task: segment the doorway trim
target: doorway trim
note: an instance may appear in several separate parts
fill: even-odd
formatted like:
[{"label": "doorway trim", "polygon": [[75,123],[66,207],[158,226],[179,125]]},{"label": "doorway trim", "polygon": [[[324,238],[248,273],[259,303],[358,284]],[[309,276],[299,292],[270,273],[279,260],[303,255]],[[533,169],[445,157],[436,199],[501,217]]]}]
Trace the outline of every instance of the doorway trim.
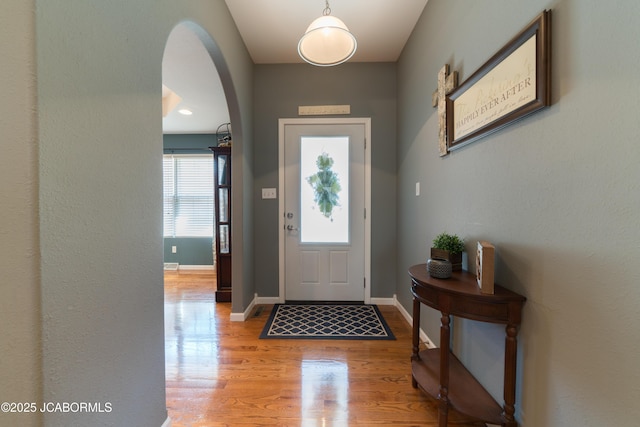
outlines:
[{"label": "doorway trim", "polygon": [[351,118],[280,118],[278,126],[278,166],[279,182],[278,186],[279,200],[278,224],[279,248],[279,294],[278,299],[280,303],[285,303],[285,241],[284,237],[285,221],[284,193],[285,177],[285,169],[284,152],[285,142],[284,133],[286,125],[363,125],[365,133],[365,162],[364,166],[365,176],[365,206],[366,214],[365,221],[364,252],[365,256],[364,265],[364,278],[365,282],[364,299],[365,304],[371,304],[371,146],[371,118],[349,117]]}]

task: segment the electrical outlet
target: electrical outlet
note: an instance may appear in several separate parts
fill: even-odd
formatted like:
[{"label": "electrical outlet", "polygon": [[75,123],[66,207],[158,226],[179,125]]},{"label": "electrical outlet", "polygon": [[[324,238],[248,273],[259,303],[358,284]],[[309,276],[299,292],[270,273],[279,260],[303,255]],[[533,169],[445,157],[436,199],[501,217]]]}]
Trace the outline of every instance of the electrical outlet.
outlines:
[{"label": "electrical outlet", "polygon": [[172,246],[171,251],[174,254],[178,253],[177,252],[177,246]]}]

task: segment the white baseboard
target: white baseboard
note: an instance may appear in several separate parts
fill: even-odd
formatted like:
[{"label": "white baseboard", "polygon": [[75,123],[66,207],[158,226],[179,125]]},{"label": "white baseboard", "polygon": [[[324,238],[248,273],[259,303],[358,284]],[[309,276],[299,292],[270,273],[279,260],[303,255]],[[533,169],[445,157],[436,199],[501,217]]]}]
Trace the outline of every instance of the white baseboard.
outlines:
[{"label": "white baseboard", "polygon": [[[397,300],[396,296],[394,295],[395,305],[400,312],[410,325],[413,325],[413,319],[412,317]],[[423,330],[424,329],[420,328],[420,340],[426,344],[427,348],[436,348],[435,344],[431,340]]]},{"label": "white baseboard", "polygon": [[254,294],[254,298],[250,303],[248,307],[246,308],[244,312],[240,313],[231,313],[230,318],[231,321],[244,322],[248,318],[256,304],[256,302],[257,294]]},{"label": "white baseboard", "polygon": [[214,270],[214,266],[212,265],[179,265],[177,270]]},{"label": "white baseboard", "polygon": [[167,418],[164,422],[161,427],[171,427],[172,424],[171,421],[170,417],[167,417]]},{"label": "white baseboard", "polygon": [[281,304],[285,302],[279,298],[281,297],[258,297],[256,294],[255,303],[258,304],[263,304],[267,305],[272,304]]},{"label": "white baseboard", "polygon": [[[267,305],[270,304],[282,304],[286,301],[279,297],[260,297],[256,294],[253,301],[254,305],[263,304]],[[380,305],[397,305],[397,300],[395,295],[391,298],[371,298],[371,304]]]},{"label": "white baseboard", "polygon": [[378,305],[396,305],[397,301],[394,294],[394,297],[390,298],[371,298],[371,304]]},{"label": "white baseboard", "polygon": [[231,321],[234,322],[243,322],[247,319],[248,315],[246,315],[246,311],[245,313],[231,313],[230,318]]}]

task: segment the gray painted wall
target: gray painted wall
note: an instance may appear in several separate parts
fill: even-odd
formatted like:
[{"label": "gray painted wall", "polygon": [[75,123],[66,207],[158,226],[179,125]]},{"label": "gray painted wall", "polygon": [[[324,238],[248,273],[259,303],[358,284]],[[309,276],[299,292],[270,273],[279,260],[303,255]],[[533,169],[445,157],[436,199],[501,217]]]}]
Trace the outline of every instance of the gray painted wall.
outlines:
[{"label": "gray painted wall", "polygon": [[[640,151],[638,147],[640,83],[639,27],[640,3],[628,0],[613,4],[590,0],[502,1],[430,0],[399,62],[398,69],[398,295],[405,309],[411,306],[406,268],[427,259],[431,240],[441,231],[455,232],[466,239],[470,266],[475,265],[474,243],[482,238],[494,242],[497,248],[496,281],[527,296],[519,343],[518,396],[517,415],[523,426],[634,426],[640,417],[638,376],[640,286],[637,260],[640,256]],[[446,62],[459,71],[462,82],[547,7],[553,9],[553,106],[444,158],[438,157],[436,110],[431,107],[430,96],[436,85],[438,71]],[[454,350],[498,399],[502,402],[504,327],[456,320],[454,324]],[[439,313],[425,307],[422,327],[438,342]],[[422,182],[422,196],[414,196],[415,182]]]},{"label": "gray painted wall", "polygon": [[163,134],[163,146],[165,154],[212,154],[208,147],[215,146],[217,145],[216,134]]},{"label": "gray painted wall", "polygon": [[[277,239],[275,211],[259,198],[259,188],[277,186],[277,117],[293,117],[302,103],[351,103],[355,115],[373,117],[374,156],[374,264],[385,265],[375,273],[397,286],[402,305],[410,307],[406,267],[426,260],[430,240],[443,229],[465,236],[470,249],[476,239],[491,239],[498,247],[497,280],[528,297],[520,338],[518,416],[524,426],[632,426],[640,416],[637,359],[640,337],[637,326],[640,276],[634,261],[639,258],[640,152],[637,148],[640,57],[637,52],[639,3],[629,0],[612,5],[592,0],[524,1],[487,0],[479,4],[460,0],[431,0],[398,65],[398,152],[394,147],[396,123],[377,129],[380,117],[395,121],[395,96],[376,86],[357,89],[364,99],[346,97],[341,83],[370,79],[368,64],[344,64],[328,74],[366,68],[359,78],[324,80],[315,69],[290,74],[278,91],[260,85],[278,79],[256,66],[256,117],[253,121],[253,69],[223,3],[192,0],[169,4],[148,0],[112,3],[39,1],[35,25],[35,1],[9,0],[0,15],[0,50],[7,75],[0,83],[7,100],[0,105],[1,165],[2,188],[0,261],[4,275],[0,286],[1,394],[4,400],[89,400],[113,402],[114,412],[100,417],[26,416],[2,415],[1,423],[25,426],[114,425],[158,426],[165,420],[162,336],[160,156],[161,144],[160,75],[162,51],[172,25],[194,16],[221,46],[210,46],[218,65],[223,56],[228,64],[220,70],[234,126],[234,167],[243,191],[234,201],[234,215],[240,215],[233,247],[244,255],[234,258],[234,312],[242,312],[254,295],[252,268],[265,277],[266,295],[278,285],[269,249]],[[448,62],[466,78],[544,8],[554,8],[554,106],[443,159],[437,156],[437,117],[429,103],[439,68]],[[456,321],[456,350],[485,385],[501,400],[503,328]],[[438,315],[425,308],[424,329],[437,341]],[[396,163],[398,214],[375,206],[396,198]],[[387,285],[375,278],[372,296],[388,296]],[[397,274],[394,268],[395,236],[386,226],[397,222]],[[271,114],[262,95],[269,94],[279,113]],[[253,203],[266,218],[253,221]],[[104,164],[110,158],[123,162],[116,169]],[[140,216],[116,217],[114,208]],[[413,195],[416,181],[422,182],[422,196]],[[109,183],[129,190],[119,193],[105,187]],[[257,144],[252,150],[253,123]]]},{"label": "gray painted wall", "polygon": [[253,196],[256,209],[254,234],[255,252],[256,292],[262,297],[278,297],[278,200],[261,200],[261,188],[278,186],[278,119],[298,117],[298,105],[350,104],[352,117],[371,117],[372,127],[371,157],[372,167],[372,248],[371,297],[391,297],[394,293],[396,244],[395,235],[396,212],[395,205],[396,172],[395,149],[396,119],[396,65],[391,63],[366,64],[352,63],[331,68],[315,67],[306,64],[286,65],[256,65],[255,70],[254,118],[255,141],[254,166],[255,181]]},{"label": "gray painted wall", "polygon": [[[213,266],[213,247],[212,238],[186,237],[179,237],[177,238],[164,238],[164,247],[163,258],[164,262],[178,263],[182,266]],[[176,246],[176,253],[172,253],[172,246]]]},{"label": "gray painted wall", "polygon": [[[164,372],[161,169],[162,139],[161,106],[161,65],[164,46],[172,27],[189,18],[201,24],[201,36],[213,57],[227,95],[239,165],[235,170],[240,187],[252,187],[253,179],[246,166],[251,164],[251,126],[252,64],[224,3],[199,0],[159,3],[154,0],[99,2],[63,2],[10,0],[2,5],[0,48],[8,75],[0,83],[4,97],[0,127],[3,142],[0,173],[11,185],[2,185],[0,213],[5,225],[0,226],[3,277],[0,288],[0,318],[3,355],[0,362],[0,393],[3,401],[111,402],[111,413],[14,415],[0,414],[0,424],[27,426],[160,426],[166,420]],[[251,245],[236,244],[235,249],[247,253],[235,266],[240,285],[234,304],[247,305],[244,295],[254,293],[251,284],[243,290],[248,269],[241,260],[251,260]],[[251,212],[242,214],[246,201],[236,196],[239,235],[251,235]]]},{"label": "gray painted wall", "polygon": [[[2,402],[19,402],[42,401],[42,331],[40,294],[38,204],[38,135],[35,108],[36,99],[35,74],[35,15],[33,1],[12,0],[4,3],[0,15],[0,55],[2,59],[0,89],[4,99],[0,104],[0,216],[0,270],[2,274],[0,281],[0,395]],[[40,426],[42,422],[41,414],[24,415],[0,413],[0,425],[32,427]]]}]

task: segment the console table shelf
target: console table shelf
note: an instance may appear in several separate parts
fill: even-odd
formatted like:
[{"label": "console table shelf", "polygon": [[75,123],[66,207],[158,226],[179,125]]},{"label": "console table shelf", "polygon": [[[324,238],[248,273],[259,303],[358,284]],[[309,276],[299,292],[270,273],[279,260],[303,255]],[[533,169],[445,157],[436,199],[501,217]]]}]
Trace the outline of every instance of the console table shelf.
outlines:
[{"label": "console table shelf", "polygon": [[[449,352],[449,379],[450,385],[448,393],[449,404],[452,409],[471,418],[498,425],[502,423],[502,408],[454,355]],[[417,385],[425,392],[433,397],[437,397],[439,393],[440,381],[439,369],[440,365],[440,348],[422,350],[419,354],[419,359],[412,361],[412,372]]]},{"label": "console table shelf", "polygon": [[[409,272],[412,281],[411,290],[414,297],[413,303],[412,384],[438,400],[439,404],[439,427],[446,427],[448,423],[448,410],[452,409],[474,420],[510,427],[518,427],[514,417],[515,405],[517,335],[518,325],[520,324],[525,297],[495,284],[495,294],[482,294],[476,283],[476,276],[464,271],[454,272],[450,279],[437,279],[429,276],[425,263],[410,267]],[[450,323],[450,315],[474,320],[506,325],[504,383],[504,407],[500,406],[495,400],[451,352],[449,345],[451,336]],[[419,351],[420,307],[421,303],[441,311],[440,348]]]}]

